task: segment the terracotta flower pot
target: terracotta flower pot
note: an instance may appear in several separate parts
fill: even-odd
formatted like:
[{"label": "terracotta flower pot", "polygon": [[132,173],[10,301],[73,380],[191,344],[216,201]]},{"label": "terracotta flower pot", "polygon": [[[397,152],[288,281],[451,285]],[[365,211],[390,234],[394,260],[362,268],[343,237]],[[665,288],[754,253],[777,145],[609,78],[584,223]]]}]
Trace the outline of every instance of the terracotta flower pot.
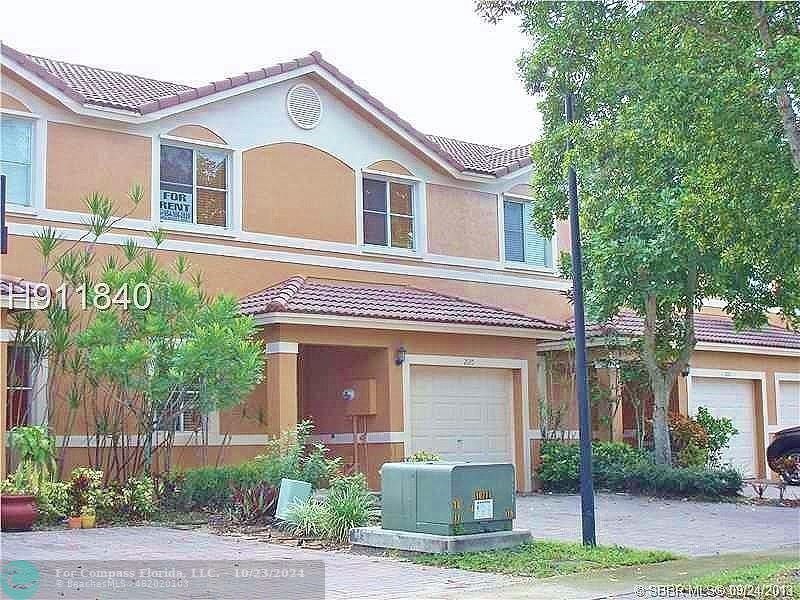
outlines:
[{"label": "terracotta flower pot", "polygon": [[82,518],[79,516],[72,516],[67,518],[69,529],[80,529],[82,526]]},{"label": "terracotta flower pot", "polygon": [[81,527],[87,529],[95,527],[96,519],[96,515],[82,515],[81,518]]},{"label": "terracotta flower pot", "polygon": [[36,503],[35,497],[31,495],[3,495],[0,498],[0,517],[3,531],[26,531],[30,530],[38,515],[38,511]]}]

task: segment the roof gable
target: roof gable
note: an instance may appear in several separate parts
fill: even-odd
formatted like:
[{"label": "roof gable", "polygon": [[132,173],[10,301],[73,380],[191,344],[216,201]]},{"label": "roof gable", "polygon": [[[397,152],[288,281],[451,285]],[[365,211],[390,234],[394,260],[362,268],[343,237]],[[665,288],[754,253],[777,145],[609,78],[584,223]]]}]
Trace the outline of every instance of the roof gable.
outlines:
[{"label": "roof gable", "polygon": [[91,107],[127,112],[134,117],[142,117],[178,107],[207,97],[211,102],[217,94],[222,99],[224,92],[261,81],[266,83],[273,78],[297,71],[305,67],[312,67],[322,70],[365,103],[374,111],[393,123],[450,169],[466,174],[501,177],[531,164],[529,145],[507,148],[461,141],[450,138],[422,133],[315,51],[305,56],[196,87],[26,54],[3,44],[0,48],[3,55],[80,104]]}]

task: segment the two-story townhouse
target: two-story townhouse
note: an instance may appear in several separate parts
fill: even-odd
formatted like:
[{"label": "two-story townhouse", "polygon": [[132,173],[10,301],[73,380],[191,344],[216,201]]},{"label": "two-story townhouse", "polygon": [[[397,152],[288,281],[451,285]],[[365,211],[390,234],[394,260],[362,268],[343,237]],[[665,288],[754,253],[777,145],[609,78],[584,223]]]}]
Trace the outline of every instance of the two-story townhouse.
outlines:
[{"label": "two-story townhouse", "polygon": [[[196,88],[33,56],[2,46],[2,169],[8,180],[9,253],[3,257],[2,273],[35,281],[40,277],[35,235],[49,224],[74,241],[85,231],[85,195],[97,190],[122,200],[132,183],[143,185],[146,201],[100,241],[100,254],[131,237],[148,246],[147,232],[159,226],[170,234],[156,253],[167,261],[180,252],[203,273],[208,288],[241,296],[243,309],[260,323],[268,356],[266,380],[246,402],[246,410],[211,415],[207,441],[232,463],[261,451],[266,438],[306,417],[314,418],[320,439],[367,472],[375,486],[379,464],[425,450],[453,459],[511,461],[516,465],[519,489],[529,489],[539,440],[538,415],[545,388],[536,346],[561,343],[571,309],[563,293],[570,284],[556,275],[555,256],[568,248],[569,230],[562,222],[553,240],[543,240],[529,224],[531,163],[527,147],[500,148],[421,133],[316,53]],[[760,413],[764,426],[778,426],[779,389],[786,389],[785,414],[793,414],[799,344],[782,349]],[[48,405],[31,383],[7,394],[3,430]],[[189,418],[176,435],[185,442],[178,459],[185,466],[199,462]],[[88,445],[78,436],[70,440],[70,461],[80,463]],[[729,352],[715,347],[714,368],[724,369]],[[57,435],[65,435],[58,414],[48,416]],[[682,383],[679,406],[689,411],[686,383]],[[761,396],[748,401],[755,416]],[[257,420],[242,418],[241,413],[263,415]],[[13,336],[4,328],[3,345]]]},{"label": "two-story townhouse", "polygon": [[[560,338],[568,308],[561,295],[569,284],[555,275],[554,258],[566,236],[544,241],[527,223],[530,167],[527,146],[503,149],[422,134],[317,54],[195,88],[22,54],[4,45],[2,52],[3,172],[7,175],[9,249],[2,272],[36,282],[40,276],[35,236],[44,226],[55,225],[66,239],[77,239],[85,229],[85,195],[98,190],[121,202],[132,183],[144,186],[146,200],[97,246],[100,254],[131,236],[147,246],[147,232],[158,226],[170,233],[158,252],[168,258],[182,252],[201,273],[211,291],[223,290],[243,298],[242,307],[261,323],[268,356],[266,381],[247,402],[247,414],[264,414],[264,424],[225,413],[210,418],[209,443],[224,445],[224,460],[234,461],[261,451],[267,435],[289,427],[303,416],[313,417],[321,439],[374,474],[379,464],[424,449],[448,456],[513,461],[518,467],[520,489],[530,487],[530,435],[535,430],[536,340]],[[5,420],[9,427],[47,399],[27,397],[17,389]],[[357,410],[342,395],[348,388],[371,400]],[[73,462],[81,461],[81,435],[71,439]],[[198,460],[189,446],[179,459],[185,465]],[[61,435],[58,415],[51,415],[51,426]]]}]

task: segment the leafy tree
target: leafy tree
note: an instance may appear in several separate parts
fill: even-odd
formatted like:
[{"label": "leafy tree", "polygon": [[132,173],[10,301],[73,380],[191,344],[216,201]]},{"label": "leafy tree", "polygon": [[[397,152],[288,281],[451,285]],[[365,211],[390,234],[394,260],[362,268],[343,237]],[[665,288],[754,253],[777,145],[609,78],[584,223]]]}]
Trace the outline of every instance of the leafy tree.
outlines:
[{"label": "leafy tree", "polygon": [[[265,357],[253,317],[239,315],[236,298],[227,295],[211,296],[203,291],[201,277],[192,274],[188,262],[180,255],[168,266],[161,265],[154,250],[142,248],[133,239],[113,248],[103,261],[98,259],[97,240],[116,225],[114,202],[97,194],[88,202],[92,223],[83,244],[76,242],[60,252],[63,241],[56,229],[46,229],[38,236],[44,276],[56,291],[45,315],[44,333],[35,334],[36,319],[22,315],[18,336],[29,341],[39,362],[48,359],[50,417],[65,417],[59,428],[66,431],[65,445],[77,422],[85,422],[85,439],[94,446],[89,461],[113,479],[125,480],[144,471],[157,470],[155,459],[161,459],[161,468],[169,469],[177,419],[186,412],[200,416],[195,432],[205,448],[205,418],[210,412],[229,409],[240,404],[263,378]],[[164,235],[158,230],[151,235],[156,250],[164,241]],[[130,194],[135,204],[142,195],[137,187]]]},{"label": "leafy tree", "polygon": [[[798,5],[790,3],[643,3],[614,0],[584,2],[488,1],[478,2],[478,11],[491,21],[516,12],[531,43],[519,60],[520,73],[530,93],[538,94],[544,127],[543,136],[531,147],[534,162],[535,224],[545,234],[552,235],[554,219],[566,219],[569,210],[564,185],[567,166],[574,166],[579,176],[586,298],[590,316],[601,321],[627,308],[644,318],[642,357],[654,395],[654,441],[658,463],[670,463],[671,457],[667,420],[668,396],[680,373],[686,369],[695,343],[694,315],[704,298],[721,298],[738,326],[763,326],[767,308],[778,307],[789,322],[797,326],[800,316],[800,193],[796,145],[800,55]],[[576,94],[576,123],[564,123],[563,98],[567,90]],[[574,139],[573,149],[565,153],[566,140]],[[569,275],[569,264],[562,259],[562,270]]]}]

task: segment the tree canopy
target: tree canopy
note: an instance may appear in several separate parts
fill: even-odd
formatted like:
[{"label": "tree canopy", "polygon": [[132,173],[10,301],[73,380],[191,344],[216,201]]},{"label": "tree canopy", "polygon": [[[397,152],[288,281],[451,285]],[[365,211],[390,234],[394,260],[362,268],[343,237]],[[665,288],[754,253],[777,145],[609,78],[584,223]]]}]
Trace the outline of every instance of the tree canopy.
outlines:
[{"label": "tree canopy", "polygon": [[[643,354],[656,398],[654,430],[658,460],[670,460],[665,411],[669,391],[688,361],[695,344],[693,315],[706,298],[720,298],[739,327],[764,325],[767,309],[778,307],[790,323],[800,324],[800,160],[798,102],[800,78],[800,5],[789,2],[764,3],[727,3],[631,2],[609,0],[593,2],[479,1],[478,12],[491,21],[510,13],[518,14],[531,43],[519,59],[519,70],[529,92],[538,95],[544,134],[532,145],[535,225],[545,234],[552,234],[554,220],[567,218],[566,170],[574,165],[579,179],[586,301],[590,318],[602,320],[628,308],[645,318]],[[576,122],[564,122],[564,94],[570,90],[576,95]],[[568,138],[575,140],[571,150],[564,152]]]}]

